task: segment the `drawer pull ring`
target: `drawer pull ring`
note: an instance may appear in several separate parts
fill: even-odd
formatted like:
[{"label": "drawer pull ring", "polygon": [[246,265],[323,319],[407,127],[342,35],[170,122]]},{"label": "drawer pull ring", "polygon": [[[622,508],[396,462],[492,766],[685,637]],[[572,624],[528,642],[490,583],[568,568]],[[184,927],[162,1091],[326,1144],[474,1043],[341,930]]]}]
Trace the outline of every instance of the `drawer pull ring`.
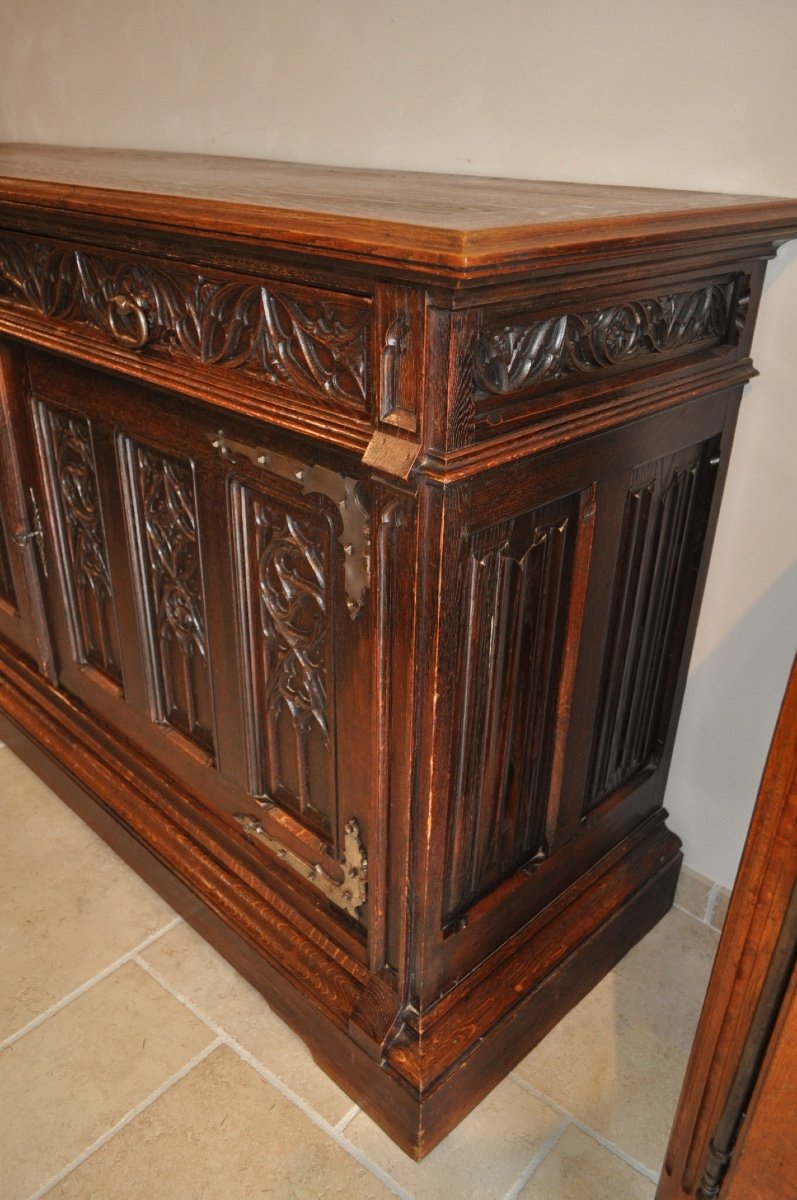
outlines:
[{"label": "drawer pull ring", "polygon": [[147,343],[150,333],[144,302],[141,298],[117,294],[108,301],[107,314],[111,332],[117,341],[131,349],[140,349]]}]

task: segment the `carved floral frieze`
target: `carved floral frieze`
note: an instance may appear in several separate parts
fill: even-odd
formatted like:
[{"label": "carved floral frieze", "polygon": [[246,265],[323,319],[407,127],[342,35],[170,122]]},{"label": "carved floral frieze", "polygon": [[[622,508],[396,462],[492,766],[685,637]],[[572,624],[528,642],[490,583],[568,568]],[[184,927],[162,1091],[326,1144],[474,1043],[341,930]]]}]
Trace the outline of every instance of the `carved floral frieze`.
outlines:
[{"label": "carved floral frieze", "polygon": [[745,311],[744,298],[747,291],[731,280],[649,298],[632,299],[590,311],[564,313],[536,321],[484,325],[478,334],[473,361],[473,380],[477,396],[509,396],[574,375],[598,372],[640,359],[661,357],[704,342],[725,343],[738,333]]},{"label": "carved floral frieze", "polygon": [[228,281],[207,277],[195,269],[122,259],[24,237],[0,237],[0,294],[50,317],[82,322],[103,331],[128,348],[159,347],[194,363],[223,367],[339,405],[366,410],[368,383],[368,343],[371,309],[368,299],[320,290],[247,280]]}]

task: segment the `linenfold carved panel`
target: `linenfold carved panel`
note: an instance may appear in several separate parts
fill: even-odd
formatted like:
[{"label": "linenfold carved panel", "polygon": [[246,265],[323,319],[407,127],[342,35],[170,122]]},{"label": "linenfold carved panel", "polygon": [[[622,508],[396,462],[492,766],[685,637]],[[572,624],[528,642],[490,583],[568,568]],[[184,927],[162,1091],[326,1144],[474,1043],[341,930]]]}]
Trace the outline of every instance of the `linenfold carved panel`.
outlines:
[{"label": "linenfold carved panel", "polygon": [[611,618],[584,809],[588,811],[647,767],[656,765],[669,720],[674,686],[673,667],[679,660],[694,591],[696,566],[701,554],[718,459],[712,456],[711,444],[703,444],[638,468],[627,494],[611,610]]},{"label": "linenfold carved panel", "polygon": [[123,260],[68,246],[7,235],[0,239],[0,295],[28,305],[44,315],[87,323],[117,337],[125,332],[123,311],[113,307],[114,298],[123,298],[138,324],[144,318],[142,344],[159,347],[192,362],[223,367],[345,407],[366,411],[368,391],[368,340],[372,306],[367,298],[269,282],[210,278],[195,269]]},{"label": "linenfold carved panel", "polygon": [[239,566],[239,589],[243,602],[252,728],[253,792],[288,808],[326,835],[333,830],[334,798],[334,735],[331,697],[330,526],[325,515],[287,509],[285,501],[263,495],[235,483],[233,490],[233,507],[240,526],[242,554]]},{"label": "linenfold carved panel", "polygon": [[90,664],[118,683],[122,681],[119,637],[105,533],[97,488],[97,476],[89,422],[85,417],[63,411],[40,402],[38,408],[48,482],[58,534],[58,552],[67,601],[67,609],[77,661]]},{"label": "linenfold carved panel", "polygon": [[578,525],[579,495],[574,495],[471,536],[465,585],[462,675],[464,679],[463,702],[458,724],[455,796],[449,822],[444,911],[449,922],[531,858],[546,854],[549,792],[559,684],[571,582],[574,543]]},{"label": "linenfold carved panel", "polygon": [[540,320],[516,323],[490,324],[481,329],[477,338],[473,364],[473,379],[477,397],[495,396],[510,397],[572,375],[584,375],[635,363],[640,358],[659,358],[691,346],[724,343],[737,336],[746,310],[744,301],[749,292],[749,282],[737,278],[658,296],[636,298],[585,312],[567,312]]},{"label": "linenfold carved panel", "polygon": [[17,603],[10,562],[4,524],[0,515],[0,597],[16,609]]},{"label": "linenfold carved panel", "polygon": [[153,712],[156,720],[171,725],[208,752],[213,752],[213,719],[203,587],[198,543],[195,486],[191,462],[174,458],[124,439],[129,479],[131,534],[139,578],[139,594],[143,599],[142,626],[150,658]]}]

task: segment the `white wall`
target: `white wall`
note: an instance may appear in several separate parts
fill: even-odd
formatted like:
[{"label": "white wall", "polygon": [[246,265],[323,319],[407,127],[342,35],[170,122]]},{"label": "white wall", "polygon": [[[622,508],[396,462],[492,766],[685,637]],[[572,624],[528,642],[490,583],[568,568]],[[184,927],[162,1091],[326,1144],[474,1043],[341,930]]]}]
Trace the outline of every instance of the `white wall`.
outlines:
[{"label": "white wall", "polygon": [[[792,0],[572,0],[567,4],[526,0],[131,0],[4,0],[0,7],[0,136],[8,140],[231,153],[296,160],[774,194],[797,195],[797,4]],[[755,360],[763,375],[747,389],[668,792],[673,825],[685,839],[687,863],[726,885],[732,880],[795,644],[797,585],[793,484],[797,417],[792,376],[797,368],[797,253],[790,247],[771,269],[759,320]]]}]

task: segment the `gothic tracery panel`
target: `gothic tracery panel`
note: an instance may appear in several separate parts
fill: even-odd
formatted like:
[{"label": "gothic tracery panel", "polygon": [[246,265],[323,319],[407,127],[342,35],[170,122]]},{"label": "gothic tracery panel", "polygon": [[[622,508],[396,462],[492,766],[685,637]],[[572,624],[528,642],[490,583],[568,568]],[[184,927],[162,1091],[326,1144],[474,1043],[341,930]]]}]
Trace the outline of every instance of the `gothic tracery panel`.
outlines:
[{"label": "gothic tracery panel", "polygon": [[49,484],[58,536],[58,550],[76,660],[89,664],[117,683],[122,681],[119,635],[104,527],[97,486],[97,474],[89,422],[86,418],[40,403],[39,410]]},{"label": "gothic tracery panel", "polygon": [[288,510],[283,503],[245,488],[236,488],[234,499],[242,525],[244,553],[239,575],[248,645],[250,706],[253,729],[253,791],[291,810],[327,835],[334,829],[334,723],[331,668],[330,527],[325,515]]},{"label": "gothic tracery panel", "polygon": [[203,586],[198,537],[195,485],[192,464],[132,442],[125,442],[132,504],[132,532],[144,611],[142,615],[151,668],[155,719],[174,727],[202,748],[213,753],[213,714]]}]

